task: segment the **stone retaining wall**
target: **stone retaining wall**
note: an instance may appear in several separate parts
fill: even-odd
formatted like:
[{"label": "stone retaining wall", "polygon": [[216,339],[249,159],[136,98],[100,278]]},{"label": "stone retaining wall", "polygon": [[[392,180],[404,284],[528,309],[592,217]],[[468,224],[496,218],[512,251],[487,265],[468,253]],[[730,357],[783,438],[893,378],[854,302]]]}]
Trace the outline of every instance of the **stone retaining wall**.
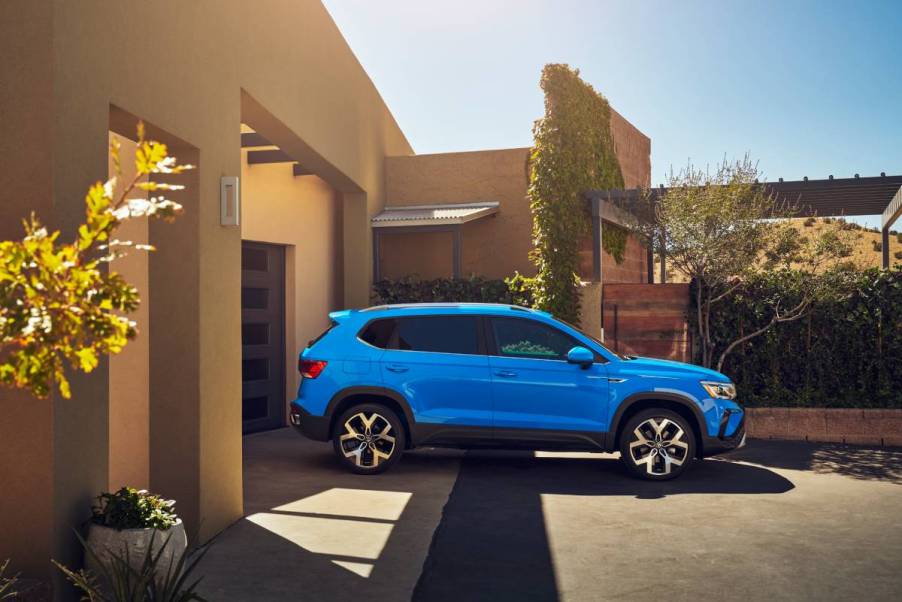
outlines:
[{"label": "stone retaining wall", "polygon": [[902,409],[834,409],[812,408],[747,408],[747,433],[750,438],[800,440],[868,445],[902,446]]}]

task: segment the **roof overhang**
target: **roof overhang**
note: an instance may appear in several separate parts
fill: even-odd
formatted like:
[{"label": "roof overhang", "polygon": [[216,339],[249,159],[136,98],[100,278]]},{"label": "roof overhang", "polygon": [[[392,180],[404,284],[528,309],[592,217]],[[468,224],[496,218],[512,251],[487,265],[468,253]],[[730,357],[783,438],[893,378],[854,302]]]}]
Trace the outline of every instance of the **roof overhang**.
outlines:
[{"label": "roof overhang", "polygon": [[459,225],[496,214],[499,210],[499,203],[495,201],[488,201],[459,204],[430,205],[422,205],[397,207],[387,207],[371,219],[372,228],[398,228],[446,226]]}]

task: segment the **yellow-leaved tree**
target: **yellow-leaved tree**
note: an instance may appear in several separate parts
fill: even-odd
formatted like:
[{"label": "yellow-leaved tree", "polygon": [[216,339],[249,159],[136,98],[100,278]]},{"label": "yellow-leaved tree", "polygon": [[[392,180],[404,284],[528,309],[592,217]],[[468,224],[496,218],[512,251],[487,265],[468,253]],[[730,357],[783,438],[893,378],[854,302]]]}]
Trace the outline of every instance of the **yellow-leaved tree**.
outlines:
[{"label": "yellow-leaved tree", "polygon": [[[95,369],[102,354],[118,354],[136,333],[135,323],[125,315],[137,308],[140,300],[138,291],[108,266],[109,262],[126,254],[128,250],[151,251],[152,247],[115,239],[115,232],[124,220],[148,217],[172,219],[182,210],[182,206],[164,197],[166,191],[177,190],[183,186],[154,181],[154,174],[177,174],[194,167],[180,164],[167,151],[166,145],[146,138],[143,123],[137,125],[137,149],[135,153],[135,177],[115,193],[117,179],[122,175],[118,142],[114,139],[110,148],[115,173],[111,179],[91,185],[85,198],[86,216],[73,242],[61,242],[59,231],[49,232],[33,213],[24,223],[25,236],[22,240],[0,241],[0,384],[27,390],[39,398],[47,397],[56,385],[63,398],[72,396],[66,374],[67,367],[87,373]],[[130,198],[135,191],[145,191],[149,198]]]}]

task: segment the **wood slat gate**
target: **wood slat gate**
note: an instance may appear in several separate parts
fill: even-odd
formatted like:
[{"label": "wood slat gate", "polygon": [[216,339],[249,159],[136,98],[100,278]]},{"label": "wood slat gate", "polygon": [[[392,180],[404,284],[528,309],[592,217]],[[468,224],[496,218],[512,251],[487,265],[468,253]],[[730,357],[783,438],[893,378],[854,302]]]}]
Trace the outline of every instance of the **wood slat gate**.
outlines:
[{"label": "wood slat gate", "polygon": [[620,353],[689,362],[691,358],[692,341],[687,319],[689,308],[689,284],[605,284],[603,290],[603,305],[602,318],[606,344]]}]

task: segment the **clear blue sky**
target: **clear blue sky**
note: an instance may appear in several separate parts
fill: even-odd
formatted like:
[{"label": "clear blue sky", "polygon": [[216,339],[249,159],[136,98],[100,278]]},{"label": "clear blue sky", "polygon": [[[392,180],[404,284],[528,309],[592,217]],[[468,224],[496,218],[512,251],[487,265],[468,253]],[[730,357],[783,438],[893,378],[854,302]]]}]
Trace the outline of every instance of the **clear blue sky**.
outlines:
[{"label": "clear blue sky", "polygon": [[562,61],[575,67],[623,115],[652,139],[652,184],[662,183],[671,166],[704,165],[750,153],[769,180],[813,178],[902,173],[902,0],[856,2],[731,0],[682,2],[577,0],[325,0],[326,6],[418,153],[530,146],[532,122],[542,114],[542,96],[537,83],[543,64]]}]

